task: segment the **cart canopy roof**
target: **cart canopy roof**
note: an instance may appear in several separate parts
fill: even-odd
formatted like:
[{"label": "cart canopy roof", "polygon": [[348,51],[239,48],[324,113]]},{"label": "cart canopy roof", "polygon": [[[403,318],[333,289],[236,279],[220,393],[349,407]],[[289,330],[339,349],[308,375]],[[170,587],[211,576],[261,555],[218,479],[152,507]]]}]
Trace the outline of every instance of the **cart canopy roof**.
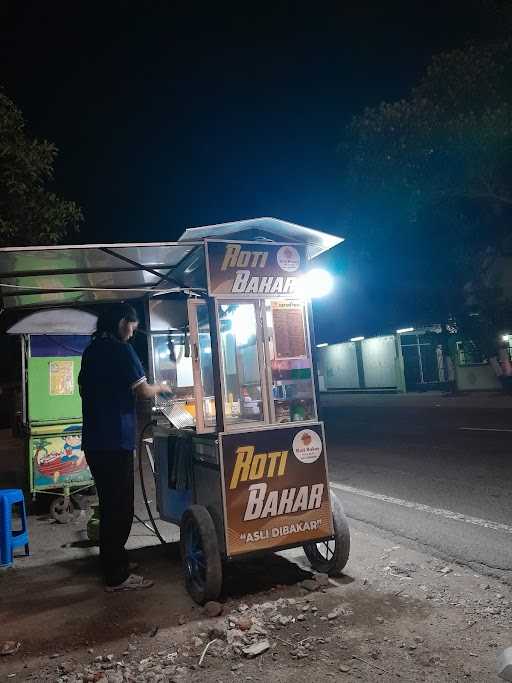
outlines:
[{"label": "cart canopy roof", "polygon": [[55,308],[53,309],[43,310],[34,312],[27,315],[6,330],[7,334],[23,334],[46,335],[90,335],[96,330],[97,316],[89,312],[71,308]]},{"label": "cart canopy roof", "polygon": [[3,308],[63,306],[61,305],[84,305],[100,302],[108,302],[140,298],[147,294],[179,289],[182,285],[171,277],[173,269],[199,246],[191,244],[163,243],[147,243],[143,244],[117,244],[8,248],[0,249],[0,284]]},{"label": "cart canopy roof", "polygon": [[178,242],[12,247],[0,248],[0,290],[3,307],[7,309],[42,308],[129,300],[186,289],[204,289],[206,285],[203,242],[206,238],[260,240],[306,243],[309,259],[340,243],[343,239],[313,229],[272,218],[261,218],[187,229]]},{"label": "cart canopy roof", "polygon": [[206,238],[215,239],[265,240],[307,244],[307,259],[312,259],[342,242],[343,238],[339,237],[307,227],[271,217],[263,217],[220,224],[192,228],[188,228],[180,238],[180,241],[195,241]]}]

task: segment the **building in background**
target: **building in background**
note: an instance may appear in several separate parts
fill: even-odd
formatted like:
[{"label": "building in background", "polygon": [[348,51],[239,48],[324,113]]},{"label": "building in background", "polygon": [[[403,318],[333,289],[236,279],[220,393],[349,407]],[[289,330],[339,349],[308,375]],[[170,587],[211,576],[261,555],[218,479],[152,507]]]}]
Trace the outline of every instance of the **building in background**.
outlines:
[{"label": "building in background", "polygon": [[317,350],[320,391],[365,392],[403,392],[436,390],[463,391],[485,390],[494,391],[502,389],[502,383],[493,364],[486,359],[471,340],[459,339],[456,333],[449,334],[440,323],[416,328],[404,328],[392,334],[376,336],[371,338],[355,337],[348,341],[332,344],[320,344]]}]

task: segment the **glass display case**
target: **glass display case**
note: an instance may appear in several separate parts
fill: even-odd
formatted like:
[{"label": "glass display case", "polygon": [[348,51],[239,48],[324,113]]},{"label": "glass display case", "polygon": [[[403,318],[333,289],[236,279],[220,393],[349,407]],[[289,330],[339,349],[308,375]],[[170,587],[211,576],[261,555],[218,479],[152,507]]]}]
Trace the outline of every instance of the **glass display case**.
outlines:
[{"label": "glass display case", "polygon": [[312,364],[307,323],[307,312],[304,302],[296,300],[266,300],[265,305],[265,317],[264,322],[267,340],[268,366],[268,379],[272,397],[270,409],[272,423],[280,423],[313,420],[317,420]]},{"label": "glass display case", "polygon": [[213,431],[216,426],[215,399],[212,356],[212,346],[209,317],[207,304],[203,301],[196,301],[194,308],[196,314],[195,318],[197,343],[194,354],[198,371],[194,382],[196,389],[196,397],[201,406],[201,412],[202,422],[204,429]]},{"label": "glass display case", "polygon": [[[251,301],[216,301],[216,321],[219,344],[219,364],[224,430],[229,431],[251,426],[259,426],[317,420],[317,414],[306,304],[300,300],[259,299]],[[198,432],[212,431],[216,428],[211,335],[208,306],[202,299],[189,302],[190,329],[196,406],[198,412],[196,425]]]},{"label": "glass display case", "polygon": [[262,385],[261,336],[258,332],[257,318],[258,318],[257,302],[249,302],[243,303],[218,304],[222,368],[221,378],[225,425],[233,425],[247,422],[254,423],[261,423],[265,421],[265,415]]},{"label": "glass display case", "polygon": [[[170,331],[166,333],[156,333],[151,335],[152,374],[156,382],[165,384],[169,386],[169,392],[173,394],[173,402],[178,402],[195,420],[196,410],[194,388],[193,367],[188,334]],[[161,402],[165,403],[165,399],[157,398],[157,404]]]}]

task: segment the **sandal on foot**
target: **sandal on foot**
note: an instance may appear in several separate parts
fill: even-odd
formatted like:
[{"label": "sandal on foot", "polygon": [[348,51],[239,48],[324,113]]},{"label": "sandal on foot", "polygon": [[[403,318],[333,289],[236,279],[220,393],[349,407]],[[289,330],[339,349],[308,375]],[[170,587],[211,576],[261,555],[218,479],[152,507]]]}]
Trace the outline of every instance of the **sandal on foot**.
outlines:
[{"label": "sandal on foot", "polygon": [[130,574],[126,580],[120,584],[116,586],[107,586],[105,590],[108,592],[113,592],[131,590],[139,590],[148,588],[153,586],[153,581],[146,579],[139,575],[134,574]]}]

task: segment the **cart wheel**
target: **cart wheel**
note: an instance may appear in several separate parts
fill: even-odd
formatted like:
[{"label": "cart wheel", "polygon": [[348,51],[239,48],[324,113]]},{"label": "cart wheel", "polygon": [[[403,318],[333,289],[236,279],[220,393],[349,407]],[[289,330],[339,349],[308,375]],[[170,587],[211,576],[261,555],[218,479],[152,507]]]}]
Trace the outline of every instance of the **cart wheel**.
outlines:
[{"label": "cart wheel", "polygon": [[182,561],[184,566],[186,587],[193,600],[201,605],[210,600],[216,600],[220,595],[222,584],[222,567],[216,532],[211,516],[205,507],[198,505],[191,505],[183,514],[180,527],[180,546]]},{"label": "cart wheel", "polygon": [[93,514],[88,520],[86,530],[88,539],[93,543],[97,545],[99,544],[100,524],[100,510],[99,505],[92,506]]},{"label": "cart wheel", "polygon": [[57,522],[64,524],[71,522],[74,518],[74,507],[69,497],[59,496],[53,499],[50,505],[50,513]]},{"label": "cart wheel", "polygon": [[313,569],[319,572],[326,573],[331,576],[337,576],[341,573],[348,561],[350,549],[350,532],[347,520],[341,504],[339,500],[335,494],[331,492],[331,504],[333,516],[334,530],[334,539],[329,540],[317,543],[313,542],[307,543],[303,545],[304,551]]}]

